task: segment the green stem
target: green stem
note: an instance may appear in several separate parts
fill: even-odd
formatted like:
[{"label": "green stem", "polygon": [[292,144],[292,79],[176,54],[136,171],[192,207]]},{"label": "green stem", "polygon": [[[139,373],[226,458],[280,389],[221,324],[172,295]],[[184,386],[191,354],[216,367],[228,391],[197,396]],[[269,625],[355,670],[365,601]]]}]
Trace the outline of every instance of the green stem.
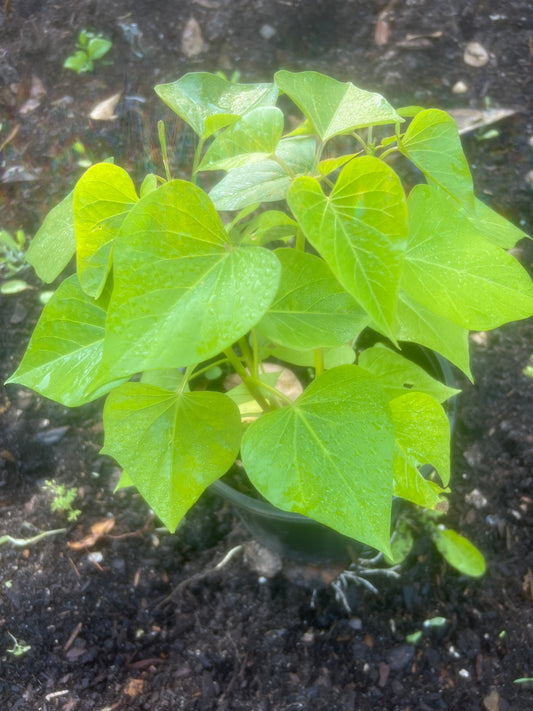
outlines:
[{"label": "green stem", "polygon": [[371,154],[371,151],[369,147],[362,137],[357,133],[353,131],[353,135],[355,139],[359,141],[367,155]]},{"label": "green stem", "polygon": [[295,177],[294,171],[292,171],[288,165],[280,158],[279,158],[275,153],[270,156],[272,160],[273,160],[279,164],[283,169],[291,178]]},{"label": "green stem", "polygon": [[298,228],[298,230],[296,236],[295,248],[296,250],[304,252],[305,250],[306,245],[306,241],[305,236],[301,228]]},{"label": "green stem", "polygon": [[166,139],[164,122],[161,119],[158,123],[158,131],[159,139],[162,155],[166,178],[167,182],[168,181],[172,180],[168,158]]},{"label": "green stem", "polygon": [[253,366],[254,368],[254,360],[248,342],[245,336],[238,340],[239,346],[244,359],[245,359],[248,369],[253,377],[254,373]]},{"label": "green stem", "polygon": [[397,152],[399,152],[399,148],[398,146],[394,146],[385,151],[377,157],[381,160],[383,160],[391,154]]},{"label": "green stem", "polygon": [[253,356],[253,363],[252,374],[254,378],[258,378],[259,372],[259,349],[256,330],[252,328],[251,331],[252,346]]},{"label": "green stem", "polygon": [[194,365],[190,366],[187,366],[185,372],[177,390],[177,395],[182,395],[190,380],[195,367]]},{"label": "green stem", "polygon": [[200,137],[198,143],[195,153],[193,163],[191,180],[193,184],[197,184],[197,176],[199,164],[200,164],[201,156],[205,140],[204,138]]},{"label": "green stem", "polygon": [[224,352],[235,371],[241,378],[242,381],[252,396],[260,406],[263,411],[268,411],[272,409],[271,407],[262,394],[257,386],[257,381],[249,375],[239,359],[231,347],[229,347]]},{"label": "green stem", "polygon": [[317,378],[324,373],[324,354],[322,348],[318,348],[314,350],[315,368],[315,377]]}]

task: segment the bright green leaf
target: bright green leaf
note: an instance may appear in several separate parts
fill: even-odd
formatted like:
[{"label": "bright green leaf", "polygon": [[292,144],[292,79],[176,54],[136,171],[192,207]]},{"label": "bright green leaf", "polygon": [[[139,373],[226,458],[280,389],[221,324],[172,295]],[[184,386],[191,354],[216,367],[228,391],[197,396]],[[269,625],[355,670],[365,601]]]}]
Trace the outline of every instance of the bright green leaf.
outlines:
[{"label": "bright green leaf", "polygon": [[273,159],[266,159],[253,164],[231,170],[210,192],[210,197],[218,210],[236,210],[258,202],[271,202],[285,199],[294,175],[299,175],[310,171],[313,167],[315,151],[315,142],[313,138],[291,138],[280,141],[276,150],[276,156],[281,160],[282,164]]},{"label": "bright green leaf", "polygon": [[298,226],[296,222],[283,212],[278,210],[268,210],[261,213],[254,218],[246,225],[241,240],[241,244],[252,244],[263,246],[274,241],[280,241],[285,242],[295,236],[298,230]]},{"label": "bright green leaf", "polygon": [[149,173],[144,178],[140,188],[140,196],[141,198],[157,189],[159,182],[157,177],[154,173]]},{"label": "bright green leaf", "polygon": [[217,136],[206,152],[200,165],[200,170],[229,170],[265,159],[274,153],[283,133],[284,120],[283,113],[276,107],[259,107],[249,112]]},{"label": "bright green leaf", "polygon": [[349,154],[334,158],[322,160],[318,165],[318,172],[322,175],[327,175],[336,170],[343,167],[345,164],[356,157],[356,154]]},{"label": "bright green leaf", "polygon": [[435,186],[420,186],[414,188],[409,198],[409,238],[402,279],[402,289],[433,312],[463,328],[474,330],[488,330],[510,321],[526,318],[533,314],[533,285],[527,272],[511,255],[482,237],[472,226],[465,213],[458,210],[455,201]]},{"label": "bright green leaf", "polygon": [[397,298],[407,234],[407,210],[403,188],[398,177],[387,165],[375,158],[365,156],[352,161],[343,169],[331,194],[327,197],[316,180],[309,177],[297,178],[289,191],[288,202],[306,237],[325,260],[343,287],[359,302],[372,318],[379,330],[392,338],[396,314]]},{"label": "bright green leaf", "polygon": [[399,145],[400,150],[422,171],[429,180],[435,183],[467,207],[474,208],[475,200],[471,175],[467,161],[463,151],[460,138],[455,121],[450,115],[443,111],[435,109],[431,109],[418,112],[412,121]]},{"label": "bright green leaf", "polygon": [[88,46],[87,51],[89,56],[92,60],[96,60],[100,59],[110,50],[112,46],[112,42],[104,38],[96,37],[90,40]]},{"label": "bright green leaf", "polygon": [[205,139],[220,129],[232,123],[251,109],[261,106],[271,106],[275,104],[278,94],[278,88],[273,84],[245,84],[233,83],[219,76],[203,72],[193,72],[184,75],[177,82],[155,86],[155,90],[159,97],[194,130],[197,135]]},{"label": "bright green leaf", "polygon": [[397,336],[399,340],[416,342],[438,353],[455,365],[472,380],[472,375],[469,363],[469,331],[446,319],[434,313],[411,297],[405,292],[400,289],[398,307],[398,319]]},{"label": "bright green leaf", "polygon": [[401,122],[401,118],[383,96],[360,89],[349,82],[344,83],[322,74],[312,71],[293,73],[282,69],[275,74],[275,81],[278,87],[289,96],[311,122],[321,139],[325,142],[336,135],[352,133],[356,128]]},{"label": "bright green leaf", "polygon": [[106,401],[104,412],[105,441],[103,452],[113,457],[124,469],[145,500],[169,530],[173,531],[181,519],[209,485],[223,475],[230,467],[238,453],[241,435],[240,415],[237,406],[223,394],[214,392],[176,393],[140,383],[127,383],[112,391]]},{"label": "bright green leaf", "polygon": [[367,314],[358,304],[339,284],[324,261],[313,255],[285,247],[275,252],[281,264],[281,278],[277,293],[269,309],[257,326],[258,332],[275,343],[293,349],[302,350],[343,345],[357,336],[369,322]]},{"label": "bright green leaf", "polygon": [[232,247],[221,221],[207,195],[199,188],[185,181],[177,180],[165,184],[145,197],[131,210],[115,243],[114,262],[114,290],[109,309],[101,376],[102,382],[141,371],[190,365],[212,357],[244,335],[263,316],[276,293],[280,270],[279,262],[273,253],[261,247]]},{"label": "bright green leaf", "polygon": [[33,266],[40,279],[47,283],[52,283],[68,264],[76,252],[76,243],[74,229],[73,200],[74,191],[72,191],[57,205],[48,213],[39,229],[33,238],[27,251],[25,258],[28,263]]},{"label": "bright green leaf", "polygon": [[88,169],[78,182],[74,191],[74,224],[77,246],[77,269],[81,286],[89,296],[98,297],[104,287],[111,264],[111,248],[114,240],[126,215],[138,199],[131,178],[122,168],[108,163],[99,163]]},{"label": "bright green leaf", "polygon": [[469,212],[469,218],[472,224],[484,237],[498,246],[507,249],[513,248],[520,239],[529,238],[527,234],[485,204],[480,200],[476,199],[474,213]]},{"label": "bright green leaf", "polygon": [[423,368],[401,354],[394,351],[382,344],[377,344],[365,350],[360,354],[358,364],[368,370],[378,377],[387,394],[391,399],[406,393],[406,391],[417,391],[426,393],[434,397],[439,402],[443,402],[461,391],[448,386],[433,377]]},{"label": "bright green leaf", "polygon": [[49,398],[69,407],[74,407],[90,401],[109,391],[118,381],[87,395],[86,390],[91,389],[102,355],[106,313],[101,302],[90,299],[81,288],[77,276],[73,275],[62,282],[46,306],[36,326],[27,350],[19,367],[7,382],[22,384]]},{"label": "bright green leaf", "polygon": [[466,575],[474,577],[478,577],[484,574],[486,569],[485,561],[483,556],[477,548],[469,541],[455,531],[442,528],[439,526],[432,529],[432,538],[437,548],[446,561],[460,572]]},{"label": "bright green leaf", "polygon": [[394,431],[386,396],[377,380],[358,366],[348,365],[327,371],[312,383],[293,404],[264,415],[249,426],[244,436],[241,451],[244,466],[251,481],[263,496],[278,508],[303,514],[390,555],[390,528]]}]

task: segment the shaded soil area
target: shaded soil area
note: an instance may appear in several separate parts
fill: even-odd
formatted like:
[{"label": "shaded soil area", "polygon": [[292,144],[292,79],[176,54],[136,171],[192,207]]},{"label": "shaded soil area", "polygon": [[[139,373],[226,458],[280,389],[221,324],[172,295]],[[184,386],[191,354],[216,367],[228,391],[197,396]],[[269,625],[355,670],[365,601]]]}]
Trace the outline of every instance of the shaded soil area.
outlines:
[{"label": "shaded soil area", "polygon": [[[488,574],[475,581],[450,570],[425,538],[419,538],[398,579],[372,579],[379,592],[352,583],[340,594],[330,581],[341,571],[299,566],[286,560],[278,572],[260,569],[250,538],[230,508],[216,496],[207,492],[173,537],[159,530],[141,499],[127,490],[112,495],[119,473],[112,462],[99,454],[102,443],[100,402],[72,412],[17,387],[0,390],[0,708],[12,711],[120,709],[240,709],[293,711],[297,709],[434,711],[459,709],[497,711],[533,708],[533,686],[515,681],[533,675],[533,494],[533,381],[522,373],[533,351],[532,321],[472,336],[472,366],[476,384],[463,383],[454,442],[454,490],[449,523],[474,541],[487,556]],[[114,154],[116,162],[141,174],[153,164],[161,171],[155,142],[157,119],[168,118],[175,168],[185,163],[190,137],[153,97],[153,84],[174,80],[188,70],[240,71],[242,80],[268,80],[276,69],[317,69],[385,94],[392,103],[483,110],[489,106],[513,109],[515,114],[499,123],[465,134],[464,143],[480,198],[533,234],[532,190],[533,148],[532,76],[533,28],[530,3],[523,0],[399,0],[393,1],[203,0],[154,3],[92,0],[82,3],[12,0],[0,12],[0,203],[2,207],[0,228],[33,234],[46,211],[66,194],[81,173],[80,158],[96,161]],[[41,308],[37,296],[42,287],[25,271],[35,290],[0,298],[0,382],[15,369]],[[79,76],[61,68],[82,28],[104,33],[112,39],[111,64]],[[43,483],[51,478],[76,490],[80,515],[74,523],[52,510]],[[102,122],[88,118],[95,104],[121,91],[115,118]],[[473,41],[488,51],[488,62],[478,68],[464,62],[464,50]],[[525,266],[532,268],[532,249],[524,243],[518,253]],[[32,536],[56,529],[66,529],[33,543]],[[423,625],[438,616],[446,620],[439,626]]]}]

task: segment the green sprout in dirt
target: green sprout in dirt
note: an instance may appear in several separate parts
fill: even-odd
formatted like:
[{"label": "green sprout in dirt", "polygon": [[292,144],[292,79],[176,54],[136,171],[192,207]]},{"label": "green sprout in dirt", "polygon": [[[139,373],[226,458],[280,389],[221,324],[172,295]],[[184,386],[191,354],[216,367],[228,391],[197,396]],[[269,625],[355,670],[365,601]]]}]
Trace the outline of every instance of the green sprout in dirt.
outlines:
[{"label": "green sprout in dirt", "polygon": [[69,522],[76,521],[82,511],[73,507],[72,505],[77,495],[77,491],[76,487],[71,487],[67,489],[65,485],[57,483],[54,479],[45,481],[43,490],[51,494],[52,499],[50,503],[52,512],[60,512],[65,514]]},{"label": "green sprout in dirt", "polygon": [[11,649],[7,649],[6,651],[16,657],[21,656],[25,654],[31,650],[31,646],[26,644],[23,640],[17,640],[14,635],[13,636],[9,631],[8,634],[13,641],[13,646]]},{"label": "green sprout in dirt", "polygon": [[95,62],[102,59],[112,47],[112,41],[99,34],[83,30],[79,33],[76,45],[76,51],[65,60],[63,67],[74,71],[79,74],[93,71]]}]

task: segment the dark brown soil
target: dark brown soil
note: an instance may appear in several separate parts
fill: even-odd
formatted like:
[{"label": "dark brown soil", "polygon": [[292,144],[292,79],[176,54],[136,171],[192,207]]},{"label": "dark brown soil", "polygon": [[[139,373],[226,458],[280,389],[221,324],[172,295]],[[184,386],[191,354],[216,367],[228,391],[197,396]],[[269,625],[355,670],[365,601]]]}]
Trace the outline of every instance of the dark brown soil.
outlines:
[{"label": "dark brown soil", "polygon": [[[14,386],[0,392],[0,533],[27,540],[42,530],[67,529],[33,545],[0,544],[0,708],[5,711],[122,709],[275,710],[507,711],[533,709],[533,687],[515,680],[533,675],[533,496],[533,382],[521,373],[533,351],[533,325],[529,321],[472,337],[472,361],[476,385],[464,384],[454,444],[454,490],[449,523],[479,545],[488,560],[488,574],[475,581],[450,570],[425,539],[419,539],[398,580],[379,580],[377,595],[355,585],[346,590],[348,610],[329,583],[330,570],[298,569],[289,562],[271,578],[261,577],[239,549],[223,567],[213,570],[229,551],[250,539],[229,508],[215,496],[206,494],[174,537],[159,531],[141,499],[127,490],[112,495],[118,474],[112,462],[101,456],[100,403],[71,412]],[[515,109],[517,114],[496,125],[497,136],[482,140],[487,129],[464,136],[480,197],[532,234],[532,6],[525,0],[315,0],[190,0],[186,2],[8,0],[0,14],[0,145],[19,126],[0,154],[1,228],[33,234],[47,209],[68,191],[81,171],[73,144],[80,140],[93,162],[109,155],[140,174],[159,156],[147,141],[155,141],[157,119],[168,115],[152,96],[154,83],[174,80],[187,70],[239,70],[243,80],[267,80],[277,68],[314,68],[384,93],[392,103],[481,109],[489,105]],[[39,312],[38,285],[37,290],[0,298],[0,382],[15,369]],[[61,68],[80,29],[102,32],[113,39],[112,63],[80,77]],[[50,477],[77,490],[78,521],[69,524],[61,513],[53,513],[41,485]],[[94,105],[119,90],[123,93],[116,120],[99,122],[87,118]],[[203,51],[189,58],[182,52],[183,31],[193,16],[203,33]],[[470,67],[462,61],[465,44],[478,40],[491,54],[485,67]],[[69,545],[85,538],[94,524],[113,518],[113,530],[78,550]],[[175,121],[171,132],[177,163],[187,155],[187,137]],[[532,251],[527,244],[520,250],[523,263],[530,269]],[[423,622],[438,616],[447,620],[442,626],[425,628]],[[470,87],[465,95],[451,91],[459,79]],[[15,657],[13,637],[30,648]],[[378,27],[385,44],[374,41],[380,13],[388,8]],[[416,644],[405,638],[420,629],[425,632]],[[173,600],[159,604],[175,588]]]}]

